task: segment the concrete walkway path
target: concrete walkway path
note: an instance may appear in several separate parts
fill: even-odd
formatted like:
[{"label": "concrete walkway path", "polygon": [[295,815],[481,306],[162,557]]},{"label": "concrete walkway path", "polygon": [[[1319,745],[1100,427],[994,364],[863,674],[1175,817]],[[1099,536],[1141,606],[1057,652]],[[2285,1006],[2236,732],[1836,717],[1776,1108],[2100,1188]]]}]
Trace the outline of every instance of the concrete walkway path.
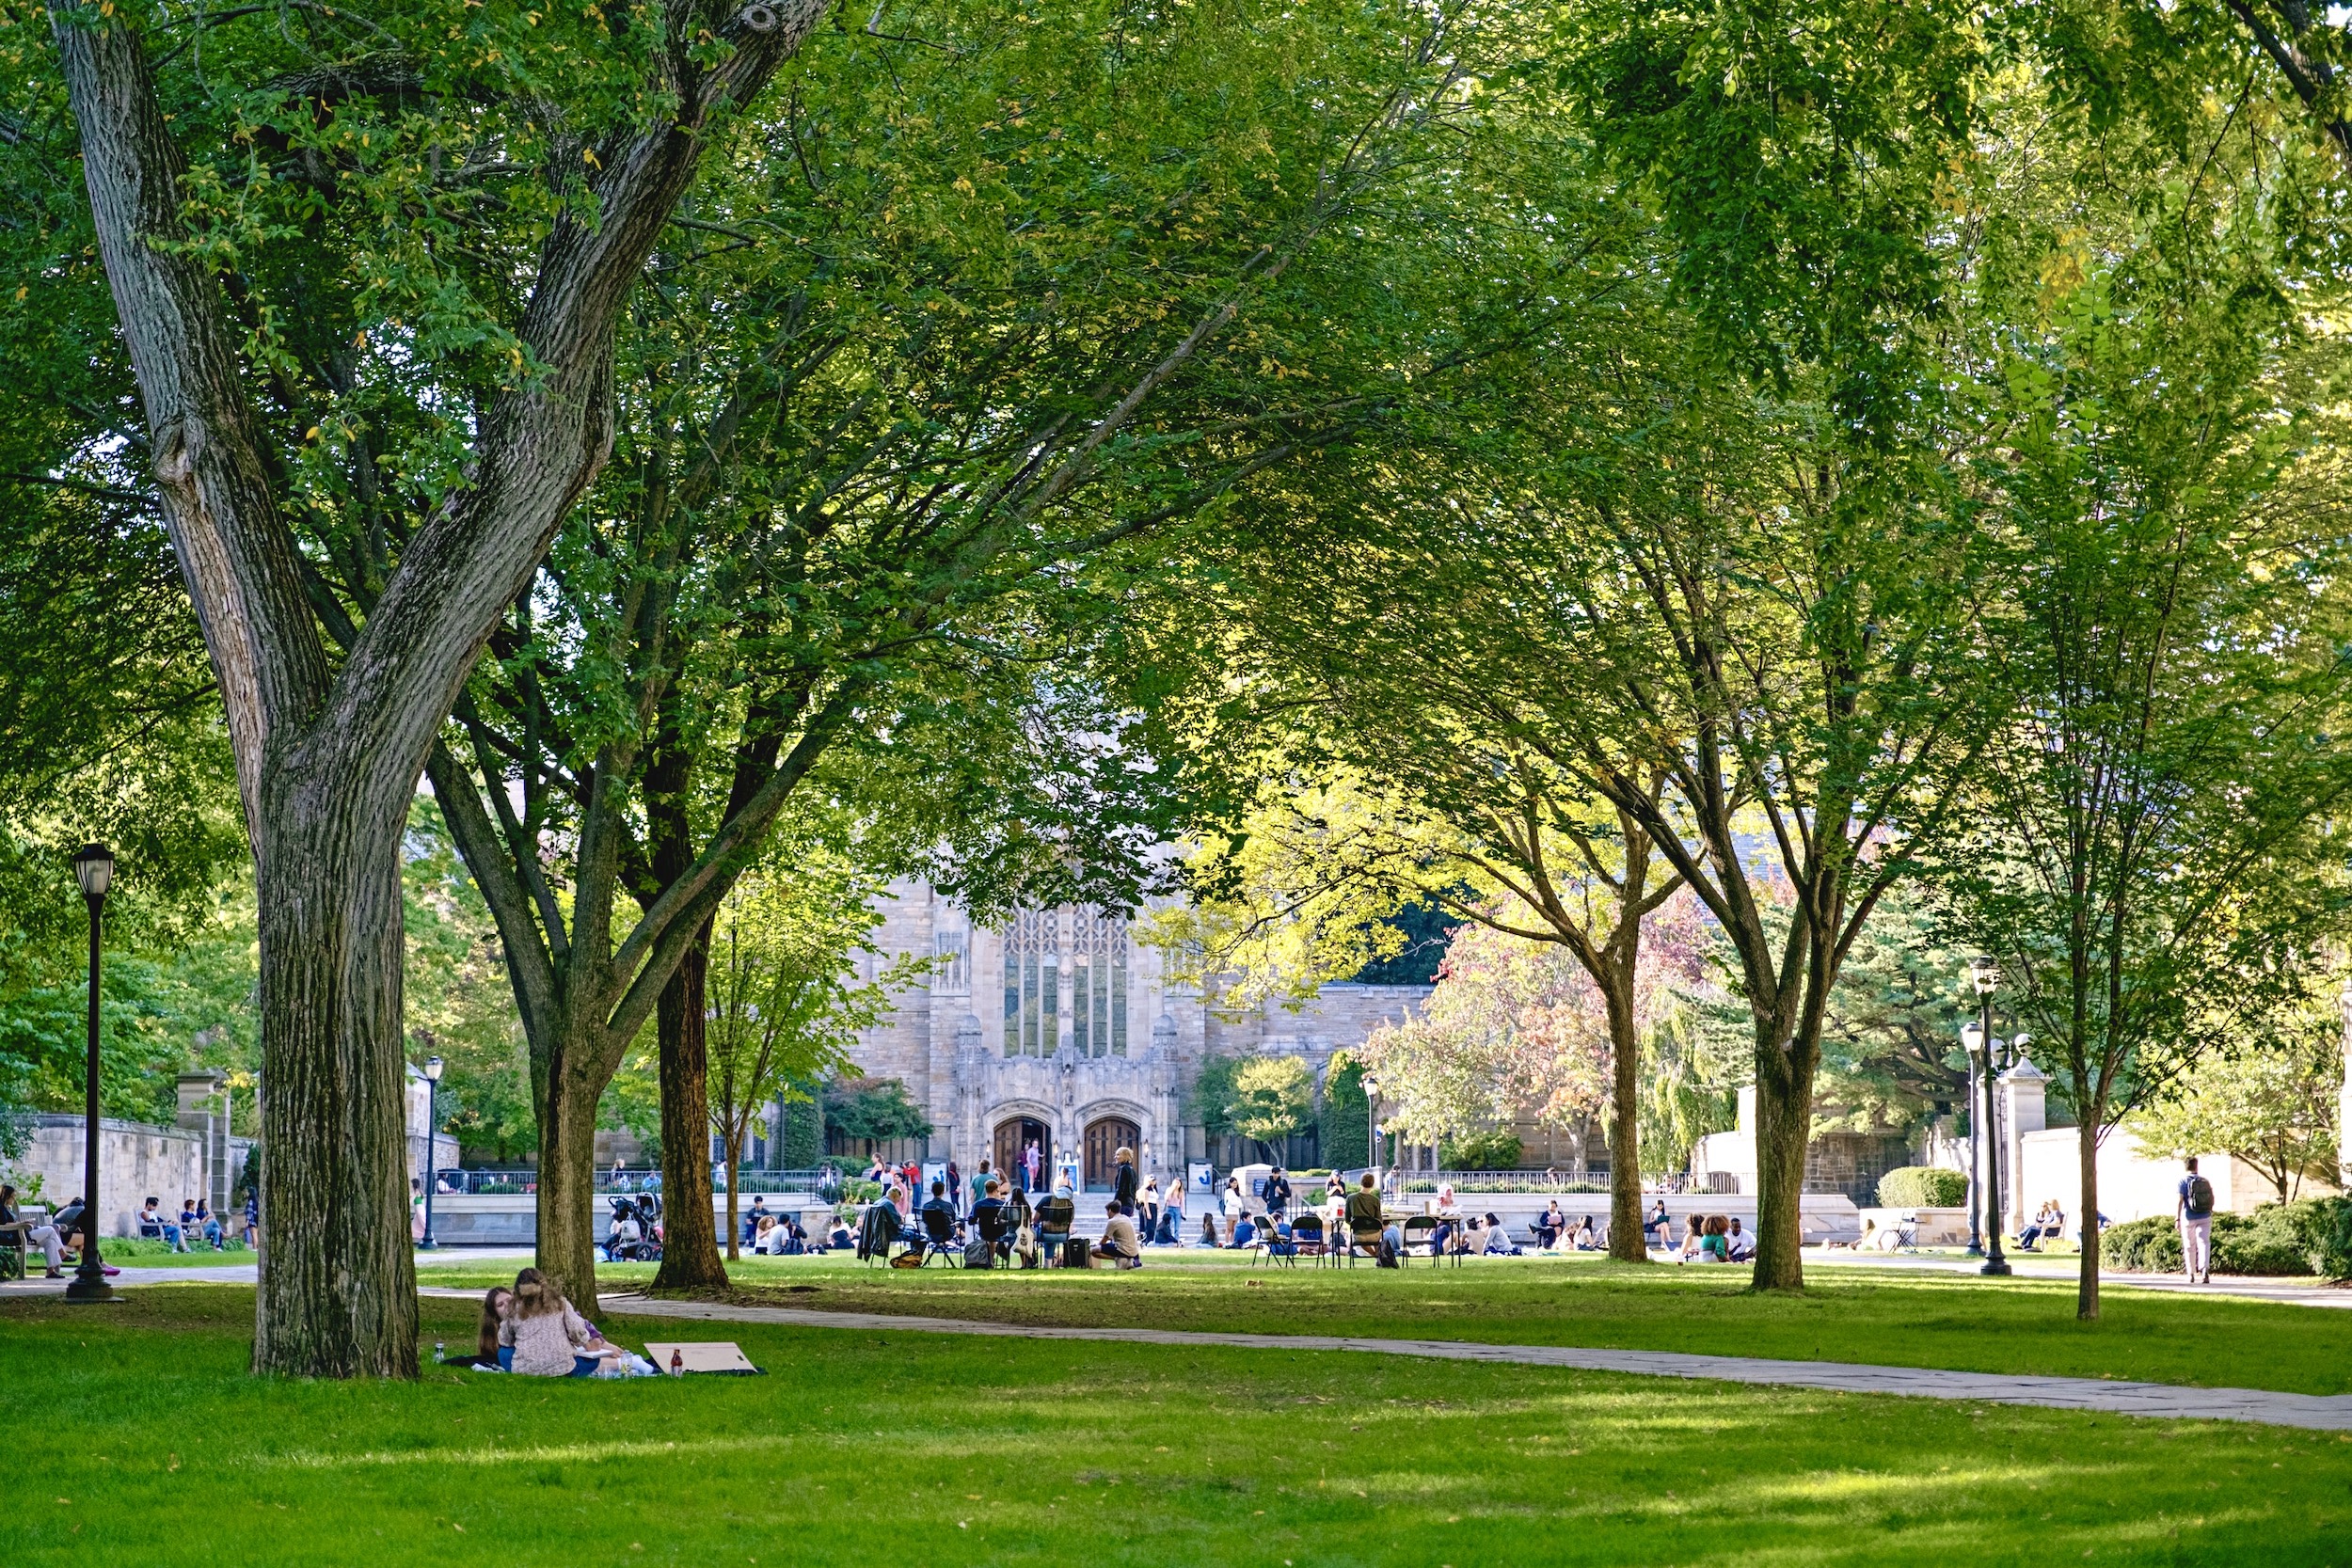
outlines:
[{"label": "concrete walkway path", "polygon": [[936,1318],[743,1306],[614,1293],[599,1296],[602,1309],[622,1315],[835,1329],[906,1332],[1159,1345],[1357,1353],[1532,1366],[1969,1402],[2042,1406],[2167,1418],[2219,1419],[2352,1433],[2352,1395],[2318,1396],[2238,1388],[2204,1388],[2157,1384],[1655,1352],[1428,1340],[1010,1324]]}]

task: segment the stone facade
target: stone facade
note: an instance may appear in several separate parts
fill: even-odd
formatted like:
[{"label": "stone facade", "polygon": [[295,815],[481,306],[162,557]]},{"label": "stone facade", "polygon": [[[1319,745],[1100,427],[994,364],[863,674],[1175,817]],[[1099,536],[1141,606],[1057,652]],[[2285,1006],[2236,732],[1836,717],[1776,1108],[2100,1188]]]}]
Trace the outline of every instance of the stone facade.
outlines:
[{"label": "stone facade", "polygon": [[863,960],[868,977],[903,954],[935,958],[931,974],[897,997],[892,1011],[862,1037],[855,1059],[867,1075],[899,1080],[934,1126],[925,1157],[955,1160],[966,1171],[1033,1136],[1052,1159],[1076,1163],[1081,1184],[1099,1184],[1088,1159],[1089,1142],[1132,1141],[1143,1170],[1169,1173],[1206,1151],[1202,1129],[1184,1117],[1185,1092],[1207,1056],[1259,1052],[1298,1055],[1319,1078],[1334,1051],[1359,1043],[1380,1021],[1403,1019],[1428,996],[1428,987],[1331,985],[1295,1012],[1272,1003],[1233,1019],[1191,987],[1168,982],[1160,952],[1136,942],[1127,923],[1083,908],[1023,912],[1000,928],[976,927],[951,900],[923,883],[893,886],[877,940],[881,952]]}]

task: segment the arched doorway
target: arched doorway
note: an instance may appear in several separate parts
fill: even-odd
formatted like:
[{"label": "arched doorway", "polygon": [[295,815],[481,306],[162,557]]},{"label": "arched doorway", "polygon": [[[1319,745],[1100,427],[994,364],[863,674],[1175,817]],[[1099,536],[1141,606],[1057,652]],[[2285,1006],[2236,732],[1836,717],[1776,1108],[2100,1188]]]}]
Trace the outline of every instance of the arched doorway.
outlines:
[{"label": "arched doorway", "polygon": [[1033,1188],[1049,1189],[1053,1179],[1053,1143],[1050,1126],[1039,1118],[1023,1117],[1010,1118],[999,1124],[993,1132],[992,1154],[994,1169],[1000,1173],[1015,1173],[1017,1177],[1025,1171],[1021,1156],[1032,1142],[1039,1148],[1039,1161]]},{"label": "arched doorway", "polygon": [[1114,1189],[1116,1173],[1115,1153],[1122,1147],[1134,1149],[1140,1141],[1138,1129],[1134,1122],[1120,1117],[1105,1117],[1088,1125],[1084,1136],[1084,1182],[1087,1191],[1109,1192]]}]

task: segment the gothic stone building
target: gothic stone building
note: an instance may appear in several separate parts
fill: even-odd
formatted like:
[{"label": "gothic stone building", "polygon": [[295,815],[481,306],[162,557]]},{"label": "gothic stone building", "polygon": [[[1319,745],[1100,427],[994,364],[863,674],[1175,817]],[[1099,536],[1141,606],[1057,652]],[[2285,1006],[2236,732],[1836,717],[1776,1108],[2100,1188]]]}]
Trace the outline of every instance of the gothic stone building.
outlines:
[{"label": "gothic stone building", "polygon": [[1185,1090],[1209,1054],[1295,1053],[1319,1080],[1333,1051],[1358,1044],[1383,1020],[1400,1020],[1428,995],[1428,986],[1331,985],[1297,1012],[1272,1004],[1234,1021],[1211,1008],[1197,990],[1166,982],[1158,952],[1133,940],[1126,920],[1086,908],[1023,911],[1001,928],[975,927],[955,904],[924,884],[894,884],[866,972],[869,977],[900,955],[937,955],[929,977],[896,997],[893,1011],[862,1037],[855,1059],[867,1076],[899,1080],[934,1126],[924,1158],[955,1160],[968,1173],[985,1157],[1003,1169],[1032,1141],[1052,1160],[1075,1162],[1087,1188],[1108,1188],[1114,1149],[1133,1146],[1144,1173],[1180,1173],[1186,1159],[1230,1158],[1184,1117]]}]

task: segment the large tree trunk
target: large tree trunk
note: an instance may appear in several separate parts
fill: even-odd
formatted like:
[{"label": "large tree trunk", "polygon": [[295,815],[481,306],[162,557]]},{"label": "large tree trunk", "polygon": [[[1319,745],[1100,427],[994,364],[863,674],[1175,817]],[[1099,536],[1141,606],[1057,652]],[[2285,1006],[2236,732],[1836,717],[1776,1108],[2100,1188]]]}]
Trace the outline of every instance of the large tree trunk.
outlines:
[{"label": "large tree trunk", "polygon": [[1647,1238],[1642,1227],[1643,1221],[1639,1129],[1639,1042],[1630,997],[1605,993],[1613,1056],[1613,1098],[1612,1121],[1609,1256],[1627,1262],[1648,1262]]},{"label": "large tree trunk", "polygon": [[595,1185],[595,1129],[603,1082],[587,1060],[587,1051],[560,1043],[550,1055],[548,1090],[542,1122],[537,1209],[536,1262],[568,1299],[587,1310],[596,1299],[596,1251],[597,1237]]},{"label": "large tree trunk", "polygon": [[[2097,1320],[2100,1315],[2100,1248],[2097,1159],[2100,1115],[2087,1116],[2078,1126],[2079,1185],[2081,1254],[2078,1270],[2077,1317],[2081,1320]],[[2088,1097],[2078,1093],[2077,1104],[2084,1103]]]},{"label": "large tree trunk", "polygon": [[260,1003],[264,1082],[262,1243],[252,1364],[256,1371],[295,1375],[413,1377],[417,1370],[415,1284],[407,1197],[402,1032],[402,904],[394,838],[335,818],[314,827],[316,804],[277,792],[269,800],[259,860]]},{"label": "large tree trunk", "polygon": [[1813,1071],[1793,1041],[1788,1047],[1760,1049],[1757,1061],[1756,1155],[1759,1182],[1754,1285],[1755,1290],[1802,1290],[1802,1204],[1809,1143]]},{"label": "large tree trunk", "polygon": [[[729,1281],[717,1249],[710,1199],[709,1119],[707,1089],[706,987],[710,928],[707,923],[663,990],[658,1008],[659,1065],[664,1187],[668,1193],[662,1259],[654,1284],[661,1289],[724,1289]],[[729,1226],[732,1239],[734,1220],[730,1202]]]}]

